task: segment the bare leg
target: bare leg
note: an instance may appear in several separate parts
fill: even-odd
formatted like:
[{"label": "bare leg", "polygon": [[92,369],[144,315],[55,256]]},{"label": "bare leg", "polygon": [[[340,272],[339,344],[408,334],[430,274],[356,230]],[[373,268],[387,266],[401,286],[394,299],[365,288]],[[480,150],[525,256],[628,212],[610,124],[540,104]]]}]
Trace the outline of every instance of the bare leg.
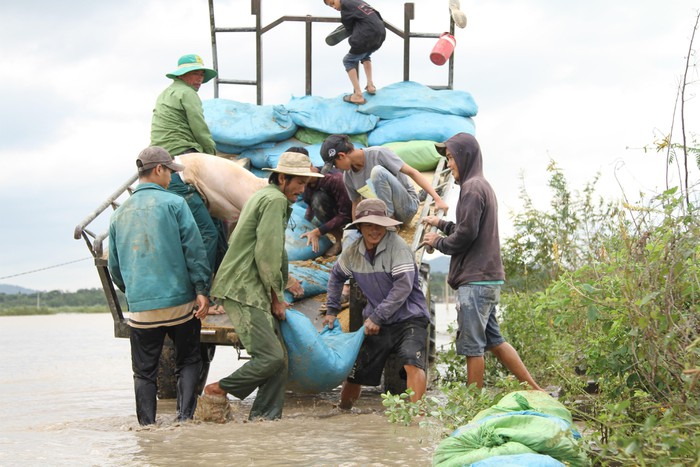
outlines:
[{"label": "bare leg", "polygon": [[516,350],[508,343],[505,342],[495,347],[489,349],[504,366],[521,382],[525,382],[534,390],[544,391],[534,380],[520,358]]},{"label": "bare leg", "polygon": [[344,410],[348,410],[351,409],[355,401],[360,397],[362,385],[354,383],[350,383],[346,381],[343,384],[341,391],[339,407]]},{"label": "bare leg", "polygon": [[364,99],[360,86],[359,82],[358,69],[354,68],[347,71],[348,75],[353,87],[353,94],[351,97],[351,102],[362,102]]},{"label": "bare leg", "polygon": [[376,92],[376,88],[373,82],[372,68],[372,64],[371,60],[367,60],[363,62],[363,67],[366,75],[367,83],[366,89],[370,94],[374,94]]},{"label": "bare leg", "polygon": [[485,370],[484,356],[468,357],[470,356],[466,357],[467,363],[467,382],[468,386],[475,384],[479,388],[483,388],[483,382]]},{"label": "bare leg", "polygon": [[425,371],[413,365],[404,365],[404,368],[407,374],[407,387],[413,390],[414,394],[411,398],[411,402],[416,402],[422,398],[425,393],[427,384]]}]

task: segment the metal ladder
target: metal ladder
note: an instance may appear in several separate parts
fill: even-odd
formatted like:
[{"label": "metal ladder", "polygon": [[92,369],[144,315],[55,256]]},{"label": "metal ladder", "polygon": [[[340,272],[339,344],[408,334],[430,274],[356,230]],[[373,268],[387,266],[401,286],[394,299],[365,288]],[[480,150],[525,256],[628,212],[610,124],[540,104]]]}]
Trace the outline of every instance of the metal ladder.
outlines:
[{"label": "metal ladder", "polygon": [[[245,27],[217,27],[215,19],[214,0],[208,0],[209,7],[213,68],[219,72],[217,35],[223,33],[255,33],[256,79],[252,80],[229,79],[217,76],[214,80],[214,97],[219,98],[219,85],[224,84],[256,86],[257,105],[262,105],[263,101],[262,89],[263,75],[263,46],[262,35],[285,22],[304,22],[306,26],[305,31],[305,95],[312,95],[312,65],[313,23],[340,23],[340,18],[307,16],[283,16],[266,25],[262,24],[261,16],[262,0],[251,0],[251,13],[255,18],[255,26]],[[410,51],[412,39],[425,38],[436,39],[440,37],[441,33],[420,33],[411,31],[411,22],[415,16],[414,3],[404,3],[404,21],[403,30],[385,21],[386,28],[403,40],[403,80],[407,82],[410,78]],[[429,85],[434,89],[453,89],[454,63],[454,53],[448,61],[448,79],[446,85]],[[448,8],[449,26],[449,33],[454,35],[455,25]]]}]

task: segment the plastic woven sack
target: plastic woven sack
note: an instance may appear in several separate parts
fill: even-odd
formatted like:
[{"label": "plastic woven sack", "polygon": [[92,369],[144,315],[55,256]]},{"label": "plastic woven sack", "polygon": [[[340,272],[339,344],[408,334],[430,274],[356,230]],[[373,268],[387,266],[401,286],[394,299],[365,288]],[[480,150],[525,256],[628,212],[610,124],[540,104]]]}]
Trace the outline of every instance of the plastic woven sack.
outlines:
[{"label": "plastic woven sack", "polygon": [[332,245],[332,241],[326,235],[319,237],[319,252],[314,252],[311,245],[307,245],[307,238],[301,238],[301,235],[318,227],[316,223],[306,220],[305,217],[306,208],[299,203],[294,203],[292,207],[292,211],[285,234],[286,234],[285,245],[289,261],[296,261],[313,259],[325,253]]},{"label": "plastic woven sack", "polygon": [[383,145],[387,143],[417,140],[428,140],[436,142],[443,142],[458,133],[463,132],[474,134],[476,130],[472,118],[453,115],[446,115],[434,113],[422,112],[405,117],[389,120],[383,120],[368,134],[368,142],[370,146]]},{"label": "plastic woven sack", "polygon": [[204,116],[215,142],[235,147],[249,147],[260,143],[274,141],[281,141],[292,137],[298,128],[283,105],[261,106],[224,99],[218,99],[203,100]]},{"label": "plastic woven sack", "polygon": [[578,444],[572,432],[570,423],[558,417],[530,411],[506,413],[487,417],[479,420],[472,420],[469,424],[459,428],[439,444],[433,458],[433,464],[439,467],[468,465],[481,460],[498,455],[505,455],[535,453],[548,455],[571,466],[589,466],[590,462]]},{"label": "plastic woven sack", "polygon": [[344,102],[341,95],[335,98],[325,98],[314,96],[304,96],[300,97],[293,97],[285,106],[294,122],[297,126],[311,129],[326,133],[355,134],[365,133],[375,128],[379,120],[378,116],[364,114],[357,111],[357,105]]},{"label": "plastic woven sack", "polygon": [[326,292],[331,270],[335,261],[322,262],[308,261],[295,261],[289,262],[289,276],[298,280],[304,291],[303,297],[295,299],[289,291],[285,291],[285,301],[289,303],[306,298],[315,296]]},{"label": "plastic woven sack", "polygon": [[441,156],[440,156],[435,147],[435,142],[431,141],[417,140],[419,141],[397,142],[384,144],[383,146],[389,148],[395,153],[408,165],[419,171],[430,171],[435,169]]},{"label": "plastic woven sack", "polygon": [[289,308],[286,312],[286,319],[281,322],[281,331],[287,348],[289,365],[287,387],[292,390],[309,393],[315,393],[332,390],[340,384],[347,377],[355,361],[364,338],[364,326],[352,333],[343,333],[337,319],[332,330],[326,327],[319,333],[311,321],[302,313]]},{"label": "plastic woven sack", "polygon": [[541,413],[558,417],[572,424],[573,420],[570,411],[561,403],[546,393],[541,391],[528,390],[512,392],[503,397],[498,403],[476,414],[471,420],[474,421],[490,416],[511,412],[528,411],[536,411]]},{"label": "plastic woven sack", "polygon": [[458,90],[436,90],[413,81],[402,81],[379,89],[375,95],[368,99],[366,104],[359,107],[360,112],[374,115],[379,117],[383,120],[389,120],[409,116],[413,114],[426,112],[467,117],[474,117],[478,111],[478,107],[470,93]]},{"label": "plastic woven sack", "polygon": [[518,455],[495,456],[473,463],[470,467],[563,467],[566,465],[549,456],[540,454],[522,454]]}]

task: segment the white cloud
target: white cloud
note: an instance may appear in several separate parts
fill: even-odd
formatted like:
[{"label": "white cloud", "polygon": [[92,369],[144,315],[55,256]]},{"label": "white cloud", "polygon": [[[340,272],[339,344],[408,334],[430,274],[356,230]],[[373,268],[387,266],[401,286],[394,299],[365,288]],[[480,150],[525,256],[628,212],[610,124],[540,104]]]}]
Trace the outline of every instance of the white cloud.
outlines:
[{"label": "white cloud", "polygon": [[[461,1],[468,18],[468,28],[456,31],[455,88],[471,92],[481,109],[475,123],[486,161],[486,176],[492,181],[501,202],[502,234],[508,231],[508,208],[518,208],[518,174],[524,169],[528,189],[542,204],[548,199],[546,166],[551,157],[562,167],[573,188],[580,188],[601,170],[601,192],[618,196],[614,168],[629,192],[663,186],[664,165],[662,156],[637,150],[670,128],[677,83],[683,68],[697,4],[689,0],[634,0],[574,2],[547,0]],[[174,68],[181,53],[198,53],[211,64],[208,7],[204,0],[97,2],[87,1],[45,2],[4,2],[0,7],[0,34],[4,56],[0,74],[4,110],[0,117],[4,145],[0,146],[0,218],[0,277],[87,257],[86,245],[72,239],[73,227],[132,173],[135,154],[148,143],[151,111],[157,94],[169,83],[164,74]],[[264,36],[264,103],[280,104],[304,92],[303,24],[281,26]],[[349,83],[340,63],[348,44],[328,48],[322,39],[336,24],[318,24],[313,28],[313,88],[316,95],[333,96],[349,91]],[[38,289],[93,287],[100,285],[93,266],[90,261],[1,281]],[[223,77],[254,79],[254,57],[245,34],[223,40],[218,54]],[[390,34],[384,47],[375,54],[375,79],[382,86],[402,79],[402,41]],[[283,15],[339,17],[319,0],[305,2],[263,1],[263,25]],[[427,58],[435,40],[413,40],[411,78],[427,84],[446,83],[446,67],[434,67]],[[447,1],[417,0],[413,31],[442,32],[448,25]],[[218,26],[251,26],[250,2],[216,2]],[[403,1],[371,0],[387,22],[403,27]],[[223,93],[254,103],[254,88],[233,89],[222,86]],[[696,98],[688,102],[688,127],[696,126],[698,107]],[[213,97],[213,86],[205,85],[200,92],[203,99]]]}]

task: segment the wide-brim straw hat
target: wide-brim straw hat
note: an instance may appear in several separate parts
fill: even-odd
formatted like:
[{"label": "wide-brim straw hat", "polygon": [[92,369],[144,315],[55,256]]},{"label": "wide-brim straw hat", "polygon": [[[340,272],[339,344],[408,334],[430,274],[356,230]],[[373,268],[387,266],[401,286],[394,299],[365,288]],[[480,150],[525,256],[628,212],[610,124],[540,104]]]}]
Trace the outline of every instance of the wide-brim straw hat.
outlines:
[{"label": "wide-brim straw hat", "polygon": [[356,220],[345,227],[345,229],[358,228],[358,224],[367,223],[378,225],[385,227],[394,227],[403,223],[388,216],[386,204],[382,200],[373,198],[362,200],[357,206],[355,212],[356,216]]},{"label": "wide-brim straw hat", "polygon": [[183,55],[178,61],[178,68],[173,72],[166,74],[166,77],[173,79],[192,71],[200,70],[204,70],[204,74],[203,83],[205,83],[217,76],[217,72],[215,70],[205,67],[203,61],[199,55],[191,54]]},{"label": "wide-brim straw hat", "polygon": [[306,177],[323,178],[325,175],[310,170],[311,162],[309,157],[305,154],[294,152],[283,152],[280,157],[276,168],[263,168],[263,170],[295,176]]}]

